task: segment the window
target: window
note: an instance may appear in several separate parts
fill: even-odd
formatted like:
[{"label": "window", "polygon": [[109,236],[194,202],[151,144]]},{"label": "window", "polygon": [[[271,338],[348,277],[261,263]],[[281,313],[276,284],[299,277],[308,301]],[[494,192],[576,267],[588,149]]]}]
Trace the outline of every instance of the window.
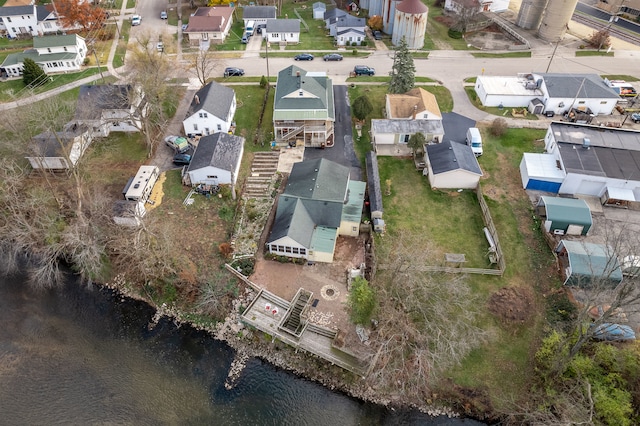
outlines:
[{"label": "window", "polygon": [[219,124],[217,124],[217,130],[220,131],[222,130],[222,126]]},{"label": "window", "polygon": [[[12,22],[11,18],[9,17],[5,18],[8,20],[6,21],[10,23],[11,22]],[[15,29],[14,30],[15,32]]]},{"label": "window", "polygon": [[352,229],[353,232],[355,232],[359,229],[355,226],[353,226]]},{"label": "window", "polygon": [[428,118],[428,114],[423,114],[423,118],[426,119]]},{"label": "window", "polygon": [[601,101],[600,104],[602,105],[607,104],[607,101]]},{"label": "window", "polygon": [[409,134],[400,134],[398,140],[399,143],[404,143],[404,144],[408,143],[410,136]]},{"label": "window", "polygon": [[218,176],[216,175],[209,175],[208,174],[207,179],[218,179]]},{"label": "window", "polygon": [[579,101],[578,104],[584,104],[587,102],[585,101]]},{"label": "window", "polygon": [[209,135],[210,134],[210,130],[207,126],[204,130],[206,135]]},{"label": "window", "polygon": [[51,48],[47,48],[47,52],[50,53],[51,53]]},{"label": "window", "polygon": [[209,115],[205,112],[200,112],[199,115],[200,118],[207,118],[208,116]]},{"label": "window", "polygon": [[51,23],[49,22],[45,22],[44,25],[44,27],[48,29],[52,28]]},{"label": "window", "polygon": [[206,33],[202,33],[202,40],[208,40],[208,34]]},{"label": "window", "polygon": [[198,125],[194,123],[193,127],[194,131],[197,131],[198,129]]},{"label": "window", "polygon": [[33,32],[33,27],[31,26],[29,26],[29,31],[32,32]]},{"label": "window", "polygon": [[285,248],[285,252],[288,253],[292,253],[292,248],[288,246],[286,247]]},{"label": "window", "polygon": [[66,53],[68,50],[66,46],[64,46],[63,49]]}]

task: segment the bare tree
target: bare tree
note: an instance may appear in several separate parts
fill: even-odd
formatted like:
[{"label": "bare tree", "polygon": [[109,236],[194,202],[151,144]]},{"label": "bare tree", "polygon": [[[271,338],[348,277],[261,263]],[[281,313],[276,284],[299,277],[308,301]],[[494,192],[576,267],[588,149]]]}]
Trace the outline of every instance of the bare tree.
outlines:
[{"label": "bare tree", "polygon": [[428,264],[427,254],[429,250],[416,251],[415,247],[424,247],[424,240],[418,241],[419,237],[405,234],[393,239],[397,242],[394,246],[383,245],[379,251],[379,258],[385,259],[385,265],[381,265],[372,284],[378,289],[378,327],[374,335],[379,351],[376,367],[367,379],[373,386],[399,393],[409,399],[421,400],[429,393],[430,387],[443,371],[457,364],[473,349],[486,341],[487,333],[476,325],[479,305],[472,294],[464,276],[422,272],[412,266]]},{"label": "bare tree", "polygon": [[197,54],[192,57],[189,64],[189,70],[196,75],[201,85],[201,87],[206,85],[208,80],[210,79],[216,69],[219,69],[225,65],[221,60],[215,58],[213,54],[208,50],[199,50]]}]

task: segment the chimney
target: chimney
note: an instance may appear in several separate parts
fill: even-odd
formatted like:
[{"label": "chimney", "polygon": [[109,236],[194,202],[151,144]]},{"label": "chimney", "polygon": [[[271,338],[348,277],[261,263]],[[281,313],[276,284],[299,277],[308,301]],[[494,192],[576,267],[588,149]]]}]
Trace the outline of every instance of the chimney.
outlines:
[{"label": "chimney", "polygon": [[588,149],[589,149],[590,145],[590,139],[585,137],[584,139],[583,137],[583,142],[582,144],[583,148]]},{"label": "chimney", "polygon": [[296,77],[298,77],[299,79],[300,75],[300,71],[298,71],[300,70],[296,71]]},{"label": "chimney", "polygon": [[199,105],[200,103],[199,97],[196,93],[194,100],[195,98],[195,103]]},{"label": "chimney", "polygon": [[417,109],[417,105],[414,105],[412,116],[413,121],[414,120],[416,119]]}]

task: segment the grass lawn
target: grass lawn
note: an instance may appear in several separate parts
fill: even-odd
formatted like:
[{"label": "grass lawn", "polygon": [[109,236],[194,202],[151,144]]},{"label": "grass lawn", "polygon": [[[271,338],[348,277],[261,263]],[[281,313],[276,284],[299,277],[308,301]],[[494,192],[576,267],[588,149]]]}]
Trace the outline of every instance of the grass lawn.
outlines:
[{"label": "grass lawn", "polygon": [[244,86],[233,86],[236,93],[237,103],[235,118],[237,129],[235,134],[246,138],[245,151],[257,151],[267,149],[269,141],[273,140],[273,97],[275,93],[275,85],[272,85],[264,113],[262,128],[262,142],[254,143],[258,122],[262,109],[264,94],[264,90],[258,85],[248,85]]},{"label": "grass lawn", "polygon": [[531,52],[527,51],[521,51],[523,52],[518,52],[496,53],[485,53],[473,52],[471,53],[474,57],[479,58],[531,58]]},{"label": "grass lawn", "polygon": [[[480,102],[475,91],[474,87],[466,86],[465,90],[470,100],[475,107],[490,114],[498,116],[512,117],[511,112],[513,108],[509,107],[510,108],[488,107],[483,106]],[[525,106],[521,107],[526,109],[526,116],[520,118],[528,120],[538,120],[538,116],[527,111]]]},{"label": "grass lawn", "polygon": [[0,40],[0,51],[7,50],[12,50],[21,51],[28,48],[32,47],[33,43],[32,39],[10,39],[6,37],[2,37]]},{"label": "grass lawn", "polygon": [[[274,47],[270,47],[267,55],[271,58],[289,58],[293,59],[299,52],[272,50]],[[351,57],[355,56],[362,57],[366,57],[370,56],[373,52],[369,50],[363,50],[355,49],[356,54],[354,56],[353,50],[343,51],[345,52],[339,52],[345,57]],[[330,51],[313,51],[312,53],[314,56],[314,61],[322,61],[325,54],[336,53],[336,50]],[[259,57],[265,58],[266,54],[263,47]],[[301,48],[297,48],[293,47],[297,50],[304,50]],[[307,61],[300,61],[301,65]]]},{"label": "grass lawn", "polygon": [[[313,19],[313,13],[310,2],[307,8],[302,9],[300,4],[289,3],[283,6],[283,13],[287,14],[290,18],[295,18],[299,16],[306,24],[308,28],[301,24],[300,43],[296,45],[287,46],[287,49],[304,50],[335,50],[335,43],[334,38],[330,36],[326,30],[324,21]],[[296,10],[294,11],[294,6]]]},{"label": "grass lawn", "polygon": [[601,56],[614,57],[614,52],[608,52],[604,49],[600,51],[594,50],[578,50],[575,52],[575,56],[577,57],[594,56]]},{"label": "grass lawn", "polygon": [[[1,83],[0,84],[0,102],[8,102],[18,98],[28,97],[35,93],[35,94],[45,92],[72,82],[95,74],[99,73],[98,68],[87,68],[81,72],[55,75],[50,76],[51,80],[47,83],[31,91],[27,90],[22,80],[11,80]],[[106,66],[100,67],[104,73],[106,70]]]},{"label": "grass lawn", "polygon": [[610,80],[623,80],[629,82],[633,82],[640,81],[640,78],[634,76],[628,75],[602,75],[601,78],[606,78]]},{"label": "grass lawn", "polygon": [[121,38],[119,39],[113,61],[114,68],[119,68],[123,66],[127,49],[127,45],[131,28],[131,24],[130,20],[124,20],[121,27],[120,32]]},{"label": "grass lawn", "polygon": [[469,47],[464,39],[453,39],[449,37],[448,32],[449,28],[438,21],[437,19],[443,15],[443,11],[441,7],[435,7],[434,5],[437,0],[425,0],[424,2],[429,8],[427,31],[425,35],[425,42],[424,49],[432,50],[444,48],[439,46],[434,40],[438,40],[442,44],[448,45],[450,49],[459,50],[470,50],[475,49]]}]

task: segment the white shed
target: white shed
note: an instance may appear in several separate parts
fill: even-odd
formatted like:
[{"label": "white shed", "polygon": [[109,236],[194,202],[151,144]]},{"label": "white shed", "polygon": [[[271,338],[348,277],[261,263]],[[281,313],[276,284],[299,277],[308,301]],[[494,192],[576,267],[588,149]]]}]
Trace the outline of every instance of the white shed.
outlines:
[{"label": "white shed", "polygon": [[313,19],[322,20],[324,19],[324,14],[326,11],[326,4],[322,2],[315,2],[313,5]]},{"label": "white shed", "polygon": [[223,132],[219,132],[212,135],[203,136],[199,141],[186,172],[191,185],[205,184],[208,185],[235,184],[238,176],[240,166],[244,148],[244,138],[232,135]]},{"label": "white shed", "polygon": [[441,143],[426,146],[425,161],[428,178],[432,188],[453,189],[475,189],[478,185],[482,172],[476,157],[473,152],[470,146],[456,142],[446,141]]},{"label": "white shed", "polygon": [[557,194],[567,174],[559,166],[559,163],[553,155],[548,154],[528,153],[524,153],[520,165],[520,170],[523,187],[525,189],[538,190]]}]

